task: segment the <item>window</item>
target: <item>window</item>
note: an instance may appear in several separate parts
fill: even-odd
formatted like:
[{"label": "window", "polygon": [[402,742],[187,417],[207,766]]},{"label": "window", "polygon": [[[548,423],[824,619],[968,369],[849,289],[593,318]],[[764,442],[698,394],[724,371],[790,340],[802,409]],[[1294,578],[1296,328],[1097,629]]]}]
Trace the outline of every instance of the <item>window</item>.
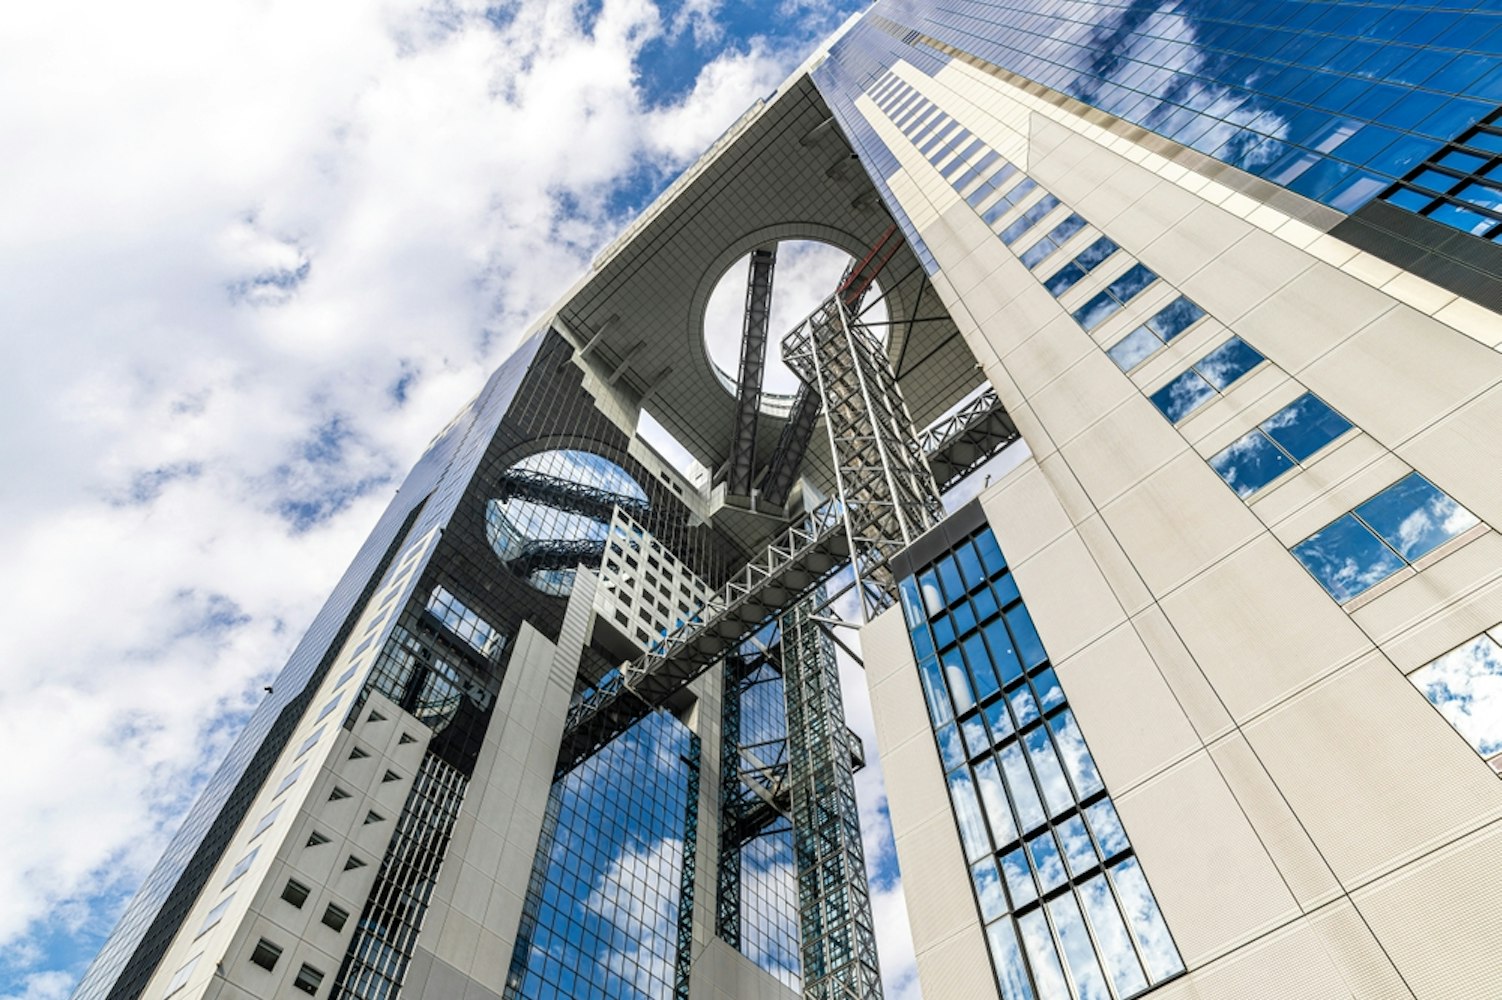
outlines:
[{"label": "window", "polygon": [[[1422,694],[1494,770],[1502,774],[1502,647],[1493,635],[1485,633],[1413,672],[1409,678]],[[1500,627],[1491,631],[1502,635]]]},{"label": "window", "polygon": [[1010,246],[1028,232],[1040,221],[1060,204],[1059,200],[1053,195],[1045,193],[1041,199],[1030,207],[1015,221],[1002,232],[1000,237],[1003,243]]},{"label": "window", "polygon": [[283,951],[282,947],[262,938],[258,942],[254,949],[250,958],[251,962],[269,971],[273,970]]},{"label": "window", "polygon": [[1457,536],[1481,523],[1477,517],[1416,473],[1412,473],[1292,548],[1293,554],[1338,603],[1345,603]]},{"label": "window", "polygon": [[264,815],[253,830],[250,839],[252,842],[274,823],[285,803],[278,803],[274,808]]},{"label": "window", "polygon": [[1189,369],[1152,394],[1149,398],[1170,422],[1177,423],[1216,395],[1217,391],[1223,391],[1266,359],[1238,337],[1232,337],[1198,361]]},{"label": "window", "polygon": [[337,932],[342,930],[350,916],[349,912],[334,904],[329,903],[322,917],[322,922]]},{"label": "window", "polygon": [[978,209],[981,204],[996,191],[1017,172],[1017,168],[1009,163],[1005,163],[966,197],[967,203],[973,208]]},{"label": "window", "polygon": [[203,956],[203,952],[194,956],[174,973],[167,985],[163,996],[164,998],[172,996],[185,986],[190,978],[196,966]]},{"label": "window", "polygon": [[234,899],[236,895],[232,893],[211,909],[196,934],[195,939],[202,936],[210,930],[220,922]]},{"label": "window", "polygon": [[1247,498],[1351,429],[1348,421],[1313,394],[1306,394],[1279,411],[1252,431],[1209,459],[1209,464],[1240,497]]},{"label": "window", "polygon": [[[425,608],[448,629],[482,655],[496,660],[505,649],[506,636],[442,586],[434,586]],[[611,543],[611,548],[619,555],[623,553],[618,545]]]},{"label": "window", "polygon": [[289,879],[281,894],[281,898],[296,908],[302,908],[310,893],[310,887],[294,879]]},{"label": "window", "polygon": [[1012,210],[1033,191],[1037,188],[1037,183],[1030,178],[1023,177],[1020,181],[998,199],[982,216],[987,225],[994,226],[997,221]]},{"label": "window", "polygon": [[1085,227],[1085,220],[1077,214],[1071,214],[1059,223],[1048,233],[1021,254],[1021,259],[1025,266],[1033,268],[1059,249],[1071,238]]},{"label": "window", "polygon": [[246,854],[230,871],[222,888],[227,887],[244,875],[251,868],[260,848],[256,847]]},{"label": "window", "polygon": [[323,972],[307,964],[303,964],[299,970],[293,984],[295,988],[314,996],[320,987],[325,976]]},{"label": "window", "polygon": [[1086,331],[1094,329],[1117,312],[1134,297],[1157,280],[1157,275],[1144,265],[1139,263],[1134,265],[1109,285],[1106,289],[1074,312],[1074,317]]},{"label": "window", "polygon": [[303,755],[317,743],[323,734],[324,728],[320,727],[313,732],[300,746],[294,759],[300,758]]},{"label": "window", "polygon": [[1090,244],[1071,261],[1044,282],[1046,289],[1056,297],[1059,297],[1112,256],[1120,248],[1109,237],[1101,236]]},{"label": "window", "polygon": [[985,926],[1001,991],[1006,1000],[1032,1000],[1034,985],[1048,998],[1131,996],[1182,972],[1184,967],[1066,698],[992,532],[984,528],[899,585],[899,595],[919,669],[961,844],[971,873],[974,903]]},{"label": "window", "polygon": [[274,794],[274,798],[279,796],[295,783],[298,779],[306,766],[306,762],[298,764],[296,768],[287,774],[280,782]]},{"label": "window", "polygon": [[1186,297],[1181,296],[1107,350],[1108,355],[1124,371],[1129,371],[1205,316],[1204,311]]},{"label": "window", "polygon": [[315,724],[320,722],[335,710],[342,699],[342,695],[336,695],[321,709],[315,720]]}]

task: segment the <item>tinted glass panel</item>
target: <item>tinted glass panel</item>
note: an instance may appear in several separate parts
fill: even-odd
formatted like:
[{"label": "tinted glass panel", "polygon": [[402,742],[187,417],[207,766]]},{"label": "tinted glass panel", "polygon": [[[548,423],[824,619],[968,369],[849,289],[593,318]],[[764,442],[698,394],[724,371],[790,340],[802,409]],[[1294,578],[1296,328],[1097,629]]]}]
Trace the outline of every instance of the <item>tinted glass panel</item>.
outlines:
[{"label": "tinted glass panel", "polygon": [[1209,464],[1240,497],[1249,497],[1293,466],[1294,462],[1261,431],[1253,431],[1235,442],[1209,460]]},{"label": "tinted glass panel", "polygon": [[1339,602],[1348,601],[1404,567],[1403,561],[1352,515],[1345,515],[1321,531],[1295,546],[1292,552],[1321,585]]},{"label": "tinted glass panel", "polygon": [[1311,394],[1306,394],[1264,422],[1260,427],[1296,461],[1302,462],[1329,443],[1351,429],[1352,425],[1321,400]]},{"label": "tinted glass panel", "polygon": [[1215,389],[1194,370],[1185,372],[1151,395],[1150,400],[1170,422],[1176,423],[1215,396]]},{"label": "tinted glass panel", "polygon": [[1356,514],[1401,555],[1409,561],[1418,559],[1445,542],[1480,523],[1476,517],[1415,472],[1356,508]]},{"label": "tinted glass panel", "polygon": [[1487,759],[1502,754],[1502,648],[1491,636],[1483,634],[1465,645],[1433,661],[1410,675],[1410,680],[1478,753]]},{"label": "tinted glass panel", "polygon": [[1224,390],[1264,360],[1262,356],[1239,338],[1233,337],[1199,361],[1194,367],[1211,385],[1220,390]]}]

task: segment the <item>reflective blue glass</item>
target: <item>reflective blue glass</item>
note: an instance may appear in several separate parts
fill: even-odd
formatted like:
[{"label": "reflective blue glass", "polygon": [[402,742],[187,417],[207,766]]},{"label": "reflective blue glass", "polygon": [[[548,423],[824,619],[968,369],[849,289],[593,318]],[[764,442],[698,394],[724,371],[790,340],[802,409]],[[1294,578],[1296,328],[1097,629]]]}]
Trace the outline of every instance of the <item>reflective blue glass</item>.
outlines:
[{"label": "reflective blue glass", "polygon": [[1249,433],[1208,460],[1211,467],[1242,498],[1249,497],[1293,466],[1294,462],[1261,431],[1257,430]]},{"label": "reflective blue glass", "polygon": [[1336,601],[1343,603],[1350,600],[1404,567],[1403,561],[1375,535],[1349,513],[1294,547],[1292,551],[1295,556]]},{"label": "reflective blue glass", "polygon": [[1237,337],[1233,337],[1194,364],[1195,369],[1215,388],[1223,391],[1263,361],[1263,356]]},{"label": "reflective blue glass", "polygon": [[1162,341],[1145,326],[1135,329],[1107,350],[1107,354],[1122,371],[1129,371],[1153,354],[1162,345]]},{"label": "reflective blue glass", "polygon": [[1059,200],[1051,194],[1045,194],[1040,200],[1026,210],[1021,217],[1008,226],[1001,234],[1002,242],[1010,246],[1035,226],[1041,219],[1058,206]]},{"label": "reflective blue glass", "polygon": [[1213,397],[1216,391],[1196,372],[1192,370],[1185,372],[1151,395],[1150,400],[1170,422],[1176,423]]},{"label": "reflective blue glass", "polygon": [[1440,545],[1479,523],[1479,519],[1417,473],[1413,473],[1378,494],[1355,509],[1355,513],[1401,556],[1408,561],[1417,560]]},{"label": "reflective blue glass", "polygon": [[1165,342],[1173,339],[1205,315],[1204,311],[1188,298],[1181,296],[1165,307],[1147,321],[1147,327]]},{"label": "reflective blue glass", "polygon": [[1261,429],[1295,461],[1302,462],[1350,429],[1352,424],[1313,394],[1306,394],[1261,424]]},{"label": "reflective blue glass", "polygon": [[1425,697],[1483,758],[1494,759],[1493,767],[1502,773],[1502,702],[1494,693],[1502,690],[1502,648],[1490,635],[1482,634],[1459,648],[1438,658],[1411,674],[1409,678]]}]

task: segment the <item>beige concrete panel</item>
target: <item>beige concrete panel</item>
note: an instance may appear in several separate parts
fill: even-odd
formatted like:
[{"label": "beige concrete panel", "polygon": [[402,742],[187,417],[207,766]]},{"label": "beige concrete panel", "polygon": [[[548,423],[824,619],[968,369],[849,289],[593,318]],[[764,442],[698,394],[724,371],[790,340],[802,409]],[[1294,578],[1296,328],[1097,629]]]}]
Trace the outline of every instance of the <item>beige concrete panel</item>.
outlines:
[{"label": "beige concrete panel", "polygon": [[1057,674],[1104,780],[1113,793],[1119,795],[1201,747],[1201,742],[1184,711],[1131,624],[1123,624],[1086,649],[1056,663]]},{"label": "beige concrete panel", "polygon": [[947,810],[895,839],[915,950],[919,954],[968,927],[979,924],[979,915],[952,813]]},{"label": "beige concrete panel", "polygon": [[1132,623],[1145,647],[1153,658],[1189,721],[1202,741],[1208,742],[1228,732],[1233,726],[1233,722],[1216,692],[1179,637],[1173,626],[1158,606],[1152,605],[1134,617]]},{"label": "beige concrete panel", "polygon": [[[1073,440],[1061,445],[1061,453],[1095,507],[1101,508],[1189,449],[1182,437],[1144,397],[1134,394]],[[1201,459],[1189,454],[1204,467]]]},{"label": "beige concrete panel", "polygon": [[[987,332],[1000,329],[1007,331],[998,341],[998,353],[1005,354],[1006,348],[1020,343],[1034,331],[1068,315],[1058,301],[1016,259],[1011,259],[1004,267],[998,270],[993,280],[999,283],[1003,294],[1014,291],[1003,307],[992,315],[983,318]],[[997,242],[995,253],[1005,253]]]},{"label": "beige concrete panel", "polygon": [[1334,964],[1321,938],[1306,921],[1300,920],[1283,927],[1224,957],[1152,992],[1153,1000],[1326,1000],[1352,1000],[1354,994]]},{"label": "beige concrete panel", "polygon": [[1100,184],[1077,198],[1074,203],[1079,213],[1109,231],[1114,231],[1113,221],[1124,212],[1126,208],[1147,196],[1162,183],[1149,172],[1107,150],[1097,147],[1091,176],[1100,176]]},{"label": "beige concrete panel", "polygon": [[1297,905],[1207,752],[1201,752],[1114,799],[1127,832],[1187,967],[1191,969],[1251,941],[1299,914]]},{"label": "beige concrete panel", "polygon": [[1276,237],[1257,229],[1251,229],[1221,255],[1179,284],[1183,291],[1213,315],[1234,328],[1238,319],[1313,265],[1314,259]]},{"label": "beige concrete panel", "polygon": [[1364,628],[1404,672],[1410,671],[1502,621],[1502,535],[1488,531],[1452,550],[1445,550],[1445,554],[1436,562],[1352,612],[1353,619]]},{"label": "beige concrete panel", "polygon": [[1244,737],[1233,733],[1211,747],[1211,754],[1231,790],[1295,899],[1307,913],[1343,894],[1343,889]]},{"label": "beige concrete panel", "polygon": [[1159,603],[1233,718],[1244,720],[1341,665],[1371,650],[1371,643],[1275,538],[1263,535]]},{"label": "beige concrete panel", "polygon": [[1186,369],[1231,335],[1229,329],[1211,316],[1198,321],[1194,326],[1131,371],[1132,382],[1146,393],[1156,389]]},{"label": "beige concrete panel", "polygon": [[1301,379],[1314,391],[1373,437],[1391,446],[1408,438],[1502,379],[1502,355],[1409,308],[1397,308],[1382,315],[1301,372]]},{"label": "beige concrete panel", "polygon": [[1130,616],[1150,605],[1152,597],[1141,577],[1101,517],[1094,515],[1080,522],[1077,528],[1079,535],[1123,610]]},{"label": "beige concrete panel", "polygon": [[1365,282],[1323,262],[1316,263],[1247,313],[1236,324],[1236,332],[1251,345],[1289,371],[1296,373],[1396,305],[1393,299]]},{"label": "beige concrete panel", "polygon": [[1077,524],[1090,517],[1097,516],[1097,509],[1086,493],[1065,458],[1056,452],[1042,455],[1033,450],[1033,457],[1052,489],[1055,497],[1072,522]]},{"label": "beige concrete panel", "polygon": [[1154,594],[1164,595],[1264,531],[1259,522],[1196,453],[1184,452],[1101,510],[1106,522]]},{"label": "beige concrete panel", "polygon": [[924,733],[905,740],[888,749],[884,744],[881,751],[883,774],[894,835],[899,839],[937,818],[948,821],[956,852],[960,849],[943,771],[931,733]]},{"label": "beige concrete panel", "polygon": [[1502,428],[1502,389],[1493,388],[1449,415],[1413,439],[1397,447],[1398,454],[1475,514],[1494,526],[1502,525]]},{"label": "beige concrete panel", "polygon": [[1352,996],[1368,1000],[1401,1000],[1414,996],[1355,906],[1346,898],[1341,898],[1308,917],[1308,923],[1316,932],[1326,952],[1349,986]]},{"label": "beige concrete panel", "polygon": [[1030,399],[1086,356],[1099,356],[1099,349],[1070,317],[1060,315],[1003,356],[1000,361],[1021,391]]},{"label": "beige concrete panel", "polygon": [[1423,1000],[1502,997],[1502,922],[1497,919],[1497,900],[1502,897],[1502,825],[1493,825],[1414,863],[1353,894],[1358,909],[1415,994]]},{"label": "beige concrete panel", "polygon": [[1290,548],[1350,511],[1382,490],[1406,476],[1412,470],[1399,458],[1390,451],[1377,456],[1370,462],[1339,482],[1335,483],[1271,526],[1274,534]]},{"label": "beige concrete panel", "polygon": [[868,686],[873,688],[900,673],[914,671],[905,618],[899,605],[893,605],[862,626],[859,631],[859,642],[865,658],[865,670]]},{"label": "beige concrete panel", "polygon": [[1243,727],[1245,736],[1339,879],[1349,890],[1502,815],[1502,783],[1387,659],[1374,653]]},{"label": "beige concrete panel", "polygon": [[1140,258],[1156,272],[1174,284],[1182,286],[1185,281],[1253,231],[1254,227],[1216,206],[1201,202],[1174,225],[1160,234],[1139,253]]},{"label": "beige concrete panel", "polygon": [[978,922],[916,954],[917,968],[924,1000],[990,1000],[1000,995],[989,958],[983,932]]},{"label": "beige concrete panel", "polygon": [[[1233,410],[1221,409],[1226,418],[1213,428],[1206,424],[1194,424],[1194,417],[1181,426],[1187,437],[1191,437],[1197,452],[1208,459],[1256,427],[1263,421],[1305,393],[1305,388],[1294,379],[1285,377],[1278,380],[1274,388],[1243,401],[1239,385],[1228,398],[1242,402]],[[1267,366],[1257,372],[1256,378],[1269,371],[1281,374],[1281,370],[1273,366]]]},{"label": "beige concrete panel", "polygon": [[982,507],[1010,564],[1020,564],[1069,531],[1071,527],[1070,519],[1042,469],[1035,461],[1028,459],[981,498]]},{"label": "beige concrete panel", "polygon": [[1249,506],[1265,524],[1272,526],[1292,517],[1371,464],[1384,459],[1390,454],[1381,444],[1358,430],[1353,430],[1313,458],[1301,469],[1293,470],[1248,499]]},{"label": "beige concrete panel", "polygon": [[1079,536],[1069,532],[1026,561],[1011,561],[1016,581],[1051,659],[1057,664],[1125,622],[1126,614]]},{"label": "beige concrete panel", "polygon": [[[1111,222],[1111,236],[1117,243],[1157,270],[1152,258],[1167,235],[1177,232],[1186,225],[1194,226],[1193,215],[1205,207],[1201,199],[1174,183],[1154,177],[1138,199],[1126,203]],[[1135,170],[1151,178],[1151,172],[1134,165],[1122,167],[1122,171]],[[1201,263],[1211,257],[1200,257]]]},{"label": "beige concrete panel", "polygon": [[1066,444],[1108,413],[1113,407],[1129,398],[1137,396],[1137,390],[1104,353],[1092,348],[1087,354],[1029,398],[1035,412],[1057,442]]}]

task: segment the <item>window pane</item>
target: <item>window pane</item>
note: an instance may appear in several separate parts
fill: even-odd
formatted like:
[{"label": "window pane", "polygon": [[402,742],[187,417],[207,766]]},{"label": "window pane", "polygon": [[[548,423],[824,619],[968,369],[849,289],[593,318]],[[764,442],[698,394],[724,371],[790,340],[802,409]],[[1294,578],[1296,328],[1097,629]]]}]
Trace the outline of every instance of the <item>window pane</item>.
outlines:
[{"label": "window pane", "polygon": [[1075,261],[1083,271],[1088,272],[1093,270],[1108,259],[1119,249],[1118,245],[1108,237],[1102,236],[1094,241],[1084,249],[1075,257]]},{"label": "window pane", "polygon": [[1212,468],[1240,498],[1249,497],[1293,466],[1293,462],[1261,431],[1252,431],[1210,459],[1209,463]]},{"label": "window pane", "polygon": [[986,929],[1002,995],[1005,1000],[1034,1000],[1012,922],[1003,920],[993,924]]},{"label": "window pane", "polygon": [[1356,508],[1355,513],[1406,559],[1413,562],[1450,539],[1478,524],[1480,520],[1417,473],[1413,473]]},{"label": "window pane", "polygon": [[1055,675],[1051,668],[1047,668],[1031,678],[1032,683],[1042,710],[1045,714],[1054,708],[1064,704],[1064,695]]},{"label": "window pane", "polygon": [[1502,752],[1502,648],[1486,634],[1460,648],[1442,656],[1411,674],[1410,679],[1443,716],[1483,757],[1490,758]]},{"label": "window pane", "polygon": [[1233,337],[1196,363],[1194,367],[1214,388],[1224,390],[1264,360],[1263,356],[1237,337]]},{"label": "window pane", "polygon": [[998,617],[982,628],[993,663],[997,669],[1003,684],[1009,684],[1022,676],[1022,668],[1008,631],[1002,618]]},{"label": "window pane", "polygon": [[1052,833],[1048,829],[1028,841],[1029,856],[1043,895],[1047,894],[1065,882],[1065,874],[1062,860]]},{"label": "window pane", "polygon": [[1157,280],[1157,275],[1141,263],[1135,265],[1114,281],[1107,287],[1110,294],[1122,303],[1126,303]]},{"label": "window pane", "polygon": [[1160,339],[1145,327],[1138,327],[1106,351],[1108,355],[1122,371],[1129,371],[1154,353],[1161,345]]},{"label": "window pane", "polygon": [[973,708],[976,703],[958,649],[952,648],[941,655],[944,677],[953,699],[956,713],[961,715]]},{"label": "window pane", "polygon": [[1000,700],[985,707],[982,711],[992,735],[993,743],[998,743],[1011,734],[1013,727],[1005,700]]},{"label": "window pane", "polygon": [[1098,326],[1121,308],[1121,304],[1111,297],[1110,293],[1102,292],[1093,298],[1083,306],[1074,312],[1073,317],[1085,330],[1091,330]]},{"label": "window pane", "polygon": [[1072,816],[1058,824],[1056,831],[1060,839],[1069,873],[1073,877],[1077,877],[1087,872],[1098,864],[1097,855],[1081,816]]},{"label": "window pane", "polygon": [[1403,568],[1403,561],[1352,515],[1346,515],[1294,547],[1292,553],[1336,601],[1344,603]]},{"label": "window pane", "polygon": [[1043,823],[1045,817],[1029,770],[1024,759],[1020,746],[1015,742],[1002,748],[998,753],[1007,786],[1017,810],[1017,815],[1023,830],[1030,830]]},{"label": "window pane", "polygon": [[966,760],[966,755],[956,727],[953,723],[941,727],[936,730],[937,741],[939,746],[943,768],[946,772],[962,766]]},{"label": "window pane", "polygon": [[977,632],[963,641],[962,647],[974,681],[978,699],[985,700],[1000,690],[1000,685],[998,681],[981,634]]},{"label": "window pane", "polygon": [[1002,846],[1018,838],[999,772],[994,761],[988,758],[976,765],[975,773],[980,795],[995,843]]},{"label": "window pane", "polygon": [[1135,859],[1129,858],[1112,869],[1111,874],[1122,902],[1122,908],[1141,948],[1151,979],[1156,982],[1182,971],[1184,967],[1164,921],[1143,875]]},{"label": "window pane", "polygon": [[931,618],[943,613],[946,609],[944,598],[939,588],[936,574],[931,570],[921,574],[918,579],[924,609],[927,615]]},{"label": "window pane", "polygon": [[991,530],[986,530],[975,537],[974,541],[983,563],[989,574],[994,575],[1000,572],[1006,568],[1006,562]]},{"label": "window pane", "polygon": [[1065,766],[1081,798],[1085,798],[1105,788],[1093,762],[1071,710],[1066,709],[1057,716],[1049,720],[1049,726],[1052,730]]},{"label": "window pane", "polygon": [[1037,892],[1029,864],[1023,847],[1019,846],[1003,855],[1000,860],[1000,865],[1012,902],[1012,907],[1014,911],[1034,901],[1037,897]]},{"label": "window pane", "polygon": [[1110,995],[1096,957],[1094,948],[1074,896],[1067,893],[1047,904],[1053,920],[1080,1000],[1110,1000]]},{"label": "window pane", "polygon": [[1051,815],[1057,814],[1075,804],[1073,795],[1045,728],[1039,728],[1025,735],[1026,746]]},{"label": "window pane", "polygon": [[952,711],[937,659],[929,658],[920,662],[920,674],[923,684],[925,698],[928,702],[932,723],[937,727],[952,719]]},{"label": "window pane", "polygon": [[990,739],[979,713],[968,718],[961,723],[961,732],[968,755],[973,757],[990,748]]},{"label": "window pane", "polygon": [[1170,422],[1176,423],[1215,396],[1215,391],[1199,374],[1192,370],[1183,373],[1150,396],[1151,401]]},{"label": "window pane", "polygon": [[1148,320],[1147,326],[1166,342],[1177,336],[1206,314],[1188,298],[1180,297]]},{"label": "window pane", "polygon": [[1111,802],[1107,799],[1085,808],[1087,820],[1104,857],[1109,858],[1127,849],[1130,845],[1118,816]]},{"label": "window pane", "polygon": [[1019,919],[1023,940],[1041,1000],[1071,1000],[1070,995],[1054,947],[1053,940],[1042,911],[1037,910]]},{"label": "window pane", "polygon": [[1100,874],[1083,885],[1079,891],[1087,917],[1095,933],[1106,969],[1120,996],[1130,996],[1145,988],[1147,983],[1105,876]]},{"label": "window pane", "polygon": [[968,862],[973,862],[991,852],[979,804],[967,768],[948,774],[948,782]]},{"label": "window pane", "polygon": [[1007,906],[999,872],[993,859],[987,857],[972,868],[972,877],[980,904],[983,920],[987,922],[998,918],[1007,912]]},{"label": "window pane", "polygon": [[1008,627],[1017,645],[1017,650],[1024,665],[1029,668],[1038,665],[1047,659],[1046,653],[1025,607],[1019,606],[1007,612],[1005,616]]},{"label": "window pane", "polygon": [[972,589],[977,585],[984,582],[988,575],[982,566],[978,555],[973,546],[968,543],[962,543],[955,549],[955,557],[960,570],[961,576],[968,589]]},{"label": "window pane", "polygon": [[1059,297],[1085,277],[1085,272],[1075,263],[1071,261],[1044,282],[1045,287],[1054,297]]},{"label": "window pane", "polygon": [[1025,726],[1041,716],[1035,699],[1029,687],[1024,684],[1009,692],[1007,698],[1018,726]]}]

